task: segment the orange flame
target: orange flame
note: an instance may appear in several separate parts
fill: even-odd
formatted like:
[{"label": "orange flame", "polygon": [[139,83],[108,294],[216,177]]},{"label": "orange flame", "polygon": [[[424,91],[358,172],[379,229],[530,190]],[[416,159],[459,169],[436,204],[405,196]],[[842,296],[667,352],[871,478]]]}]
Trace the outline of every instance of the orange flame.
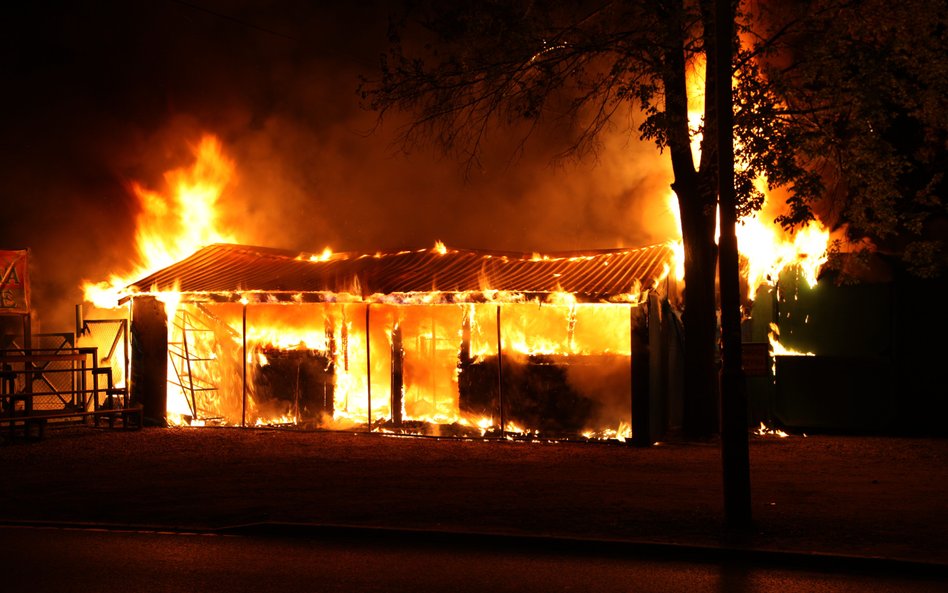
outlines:
[{"label": "orange flame", "polygon": [[791,233],[784,232],[777,224],[764,222],[759,212],[755,218],[743,221],[737,228],[738,242],[741,252],[748,263],[747,282],[750,289],[748,295],[752,300],[757,288],[766,284],[772,285],[779,277],[781,270],[792,265],[799,266],[810,287],[815,286],[820,268],[827,260],[827,250],[830,234],[820,222],[812,221],[806,226]]},{"label": "orange flame", "polygon": [[775,436],[779,438],[786,438],[790,435],[784,431],[779,429],[768,428],[764,422],[760,422],[759,428],[753,431],[753,434],[760,436]]},{"label": "orange flame", "polygon": [[[741,220],[736,230],[740,254],[746,263],[745,280],[749,288],[748,295],[752,300],[759,286],[776,282],[781,271],[788,266],[797,265],[811,286],[816,284],[817,275],[821,267],[827,260],[827,248],[830,238],[830,232],[818,221],[812,221],[807,226],[788,233],[774,222],[780,206],[778,197],[768,190],[765,179],[758,179],[755,184],[765,195],[765,204],[754,216]],[[705,64],[703,60],[698,60],[689,73],[687,82],[689,99],[688,108],[689,126],[692,131],[691,148],[694,160],[700,159],[702,136],[700,132],[703,115]],[[679,235],[672,243],[674,254],[674,272],[676,280],[684,280],[684,249]],[[670,191],[665,200],[677,223],[676,228],[681,229],[681,220],[677,196]],[[718,212],[718,226],[721,216]],[[716,237],[721,233],[718,227]]]},{"label": "orange flame", "polygon": [[[132,282],[184,258],[203,246],[219,242],[234,242],[235,238],[217,229],[217,203],[227,185],[232,181],[235,168],[234,162],[224,154],[220,141],[212,135],[205,135],[192,149],[196,161],[191,166],[168,171],[165,175],[166,192],[160,192],[149,189],[135,181],[130,186],[141,207],[137,222],[136,246],[137,258],[134,269],[125,275],[112,275],[107,281],[83,283],[85,300],[101,308],[113,308],[126,293],[126,287]],[[167,290],[172,287],[160,287]]]}]

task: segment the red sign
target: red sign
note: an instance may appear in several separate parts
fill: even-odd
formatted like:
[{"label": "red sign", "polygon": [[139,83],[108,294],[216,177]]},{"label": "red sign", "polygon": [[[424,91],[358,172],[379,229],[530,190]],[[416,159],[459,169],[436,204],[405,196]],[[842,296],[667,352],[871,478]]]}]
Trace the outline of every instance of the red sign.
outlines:
[{"label": "red sign", "polygon": [[14,250],[12,251],[0,251],[0,315],[13,314],[24,314],[30,312],[30,295],[28,271],[28,250]]},{"label": "red sign", "polygon": [[768,376],[772,373],[769,355],[769,343],[746,342],[742,344],[742,366],[745,376],[752,377],[757,377]]}]

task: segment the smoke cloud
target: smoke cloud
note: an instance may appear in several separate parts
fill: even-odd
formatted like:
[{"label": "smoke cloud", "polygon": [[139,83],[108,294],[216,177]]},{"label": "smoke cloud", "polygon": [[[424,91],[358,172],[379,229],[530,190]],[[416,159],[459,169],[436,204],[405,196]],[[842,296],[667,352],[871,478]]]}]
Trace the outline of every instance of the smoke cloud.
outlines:
[{"label": "smoke cloud", "polygon": [[163,172],[192,164],[190,148],[205,133],[215,134],[236,166],[236,178],[221,199],[225,229],[247,243],[302,250],[369,251],[427,247],[439,239],[449,246],[532,252],[636,246],[666,240],[674,232],[674,221],[665,208],[671,174],[662,154],[620,126],[606,135],[597,157],[555,164],[557,130],[539,130],[518,153],[517,139],[495,132],[482,166],[466,175],[462,165],[431,147],[405,152],[395,143],[398,116],[377,124],[376,115],[360,110],[356,89],[360,74],[371,76],[386,39],[386,3],[280,3],[279,8],[257,1],[155,2],[31,3],[13,17],[0,59],[7,79],[0,109],[6,140],[0,165],[0,249],[30,248],[34,308],[43,331],[69,330],[83,279],[98,281],[132,269],[137,201],[128,187],[133,180],[152,190],[163,190]]}]

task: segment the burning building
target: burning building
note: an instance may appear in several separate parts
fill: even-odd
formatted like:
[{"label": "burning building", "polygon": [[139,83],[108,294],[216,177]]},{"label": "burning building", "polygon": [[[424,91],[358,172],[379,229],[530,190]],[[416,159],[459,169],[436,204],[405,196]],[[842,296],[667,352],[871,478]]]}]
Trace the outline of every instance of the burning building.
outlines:
[{"label": "burning building", "polygon": [[316,428],[355,428],[458,435],[511,432],[552,436],[630,436],[635,398],[648,421],[649,334],[648,311],[659,312],[660,296],[669,294],[669,271],[673,253],[669,245],[572,253],[521,254],[447,248],[440,243],[431,249],[372,254],[338,253],[309,254],[242,245],[214,244],[138,281],[131,287],[132,397],[143,403],[146,418],[174,423],[235,425],[288,424]]},{"label": "burning building", "polygon": [[[222,229],[217,203],[235,167],[216,138],[208,136],[194,147],[195,165],[167,172],[165,193],[131,185],[141,204],[137,234],[138,270],[84,287],[86,302],[110,310],[120,300],[131,308],[131,387],[133,400],[145,404],[145,417],[155,422],[249,426],[258,424],[468,434],[520,432],[545,435],[645,436],[679,426],[681,414],[681,343],[675,299],[682,282],[682,244],[675,240],[644,248],[537,254],[436,248],[392,253],[304,253],[240,244],[249,240],[237,229]],[[837,426],[839,421],[815,422],[792,409],[800,391],[815,394],[806,370],[791,382],[792,369],[821,362],[787,358],[775,331],[781,327],[793,346],[804,331],[791,325],[840,317],[799,311],[768,296],[788,269],[815,287],[831,233],[815,222],[790,234],[775,224],[779,199],[739,225],[745,297],[745,341],[753,341],[752,419],[792,427]],[[672,217],[677,211],[673,193],[665,196]],[[827,332],[855,337],[854,331],[837,332],[821,321]],[[823,397],[812,407],[825,408]]]}]

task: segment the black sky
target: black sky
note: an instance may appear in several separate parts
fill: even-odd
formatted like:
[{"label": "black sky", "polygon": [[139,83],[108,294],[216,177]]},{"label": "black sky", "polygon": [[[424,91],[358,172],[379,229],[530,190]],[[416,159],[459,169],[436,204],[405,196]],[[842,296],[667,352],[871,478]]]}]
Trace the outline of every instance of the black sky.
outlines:
[{"label": "black sky", "polygon": [[392,4],[383,2],[148,1],[102,1],[38,2],[7,11],[2,36],[0,200],[3,204],[0,249],[30,248],[34,303],[45,331],[63,331],[80,296],[82,279],[97,280],[131,269],[137,201],[129,190],[131,180],[161,192],[164,171],[191,164],[190,148],[204,132],[216,134],[237,167],[237,178],[221,198],[236,235],[248,243],[315,251],[323,249],[372,251],[430,246],[439,239],[452,246],[533,252],[640,245],[666,239],[672,219],[660,214],[670,179],[667,166],[655,149],[618,129],[605,137],[604,149],[596,158],[553,166],[557,130],[541,130],[517,157],[514,143],[499,129],[481,167],[466,178],[459,162],[423,147],[406,154],[393,141],[398,122],[389,118],[376,130],[376,115],[360,110],[356,90],[360,73],[371,76],[386,38],[386,20]]}]

